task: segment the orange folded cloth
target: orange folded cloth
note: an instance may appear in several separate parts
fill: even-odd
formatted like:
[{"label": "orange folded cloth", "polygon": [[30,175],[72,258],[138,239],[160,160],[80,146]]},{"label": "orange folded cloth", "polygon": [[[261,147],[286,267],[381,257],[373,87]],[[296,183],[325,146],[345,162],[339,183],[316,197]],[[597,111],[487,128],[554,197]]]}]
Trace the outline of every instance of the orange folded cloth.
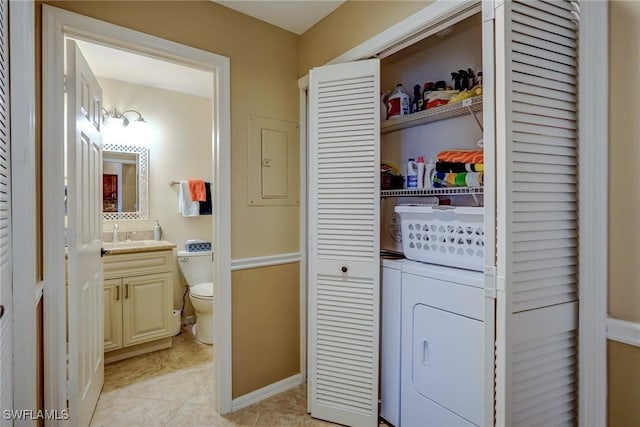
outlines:
[{"label": "orange folded cloth", "polygon": [[482,150],[449,150],[440,152],[437,156],[439,162],[473,163],[478,164],[484,163],[484,158]]},{"label": "orange folded cloth", "polygon": [[188,182],[189,190],[192,201],[206,201],[206,191],[205,184],[204,180],[193,179],[189,179]]}]

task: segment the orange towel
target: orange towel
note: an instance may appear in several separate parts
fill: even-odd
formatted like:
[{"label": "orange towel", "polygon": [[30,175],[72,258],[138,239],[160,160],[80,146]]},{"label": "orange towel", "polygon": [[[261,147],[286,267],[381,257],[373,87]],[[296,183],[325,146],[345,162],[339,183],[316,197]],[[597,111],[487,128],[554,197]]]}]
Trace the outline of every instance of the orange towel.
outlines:
[{"label": "orange towel", "polygon": [[443,151],[437,154],[438,161],[443,162],[473,163],[478,164],[484,163],[483,150],[449,150],[447,151]]},{"label": "orange towel", "polygon": [[206,201],[206,191],[205,184],[204,180],[193,179],[189,179],[188,182],[189,190],[191,197],[192,201]]}]

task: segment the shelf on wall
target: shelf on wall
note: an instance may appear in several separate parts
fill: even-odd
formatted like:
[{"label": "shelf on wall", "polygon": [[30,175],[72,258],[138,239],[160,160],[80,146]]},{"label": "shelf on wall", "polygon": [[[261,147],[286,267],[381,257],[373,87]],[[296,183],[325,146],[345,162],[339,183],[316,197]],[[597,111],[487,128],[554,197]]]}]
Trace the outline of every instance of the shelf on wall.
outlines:
[{"label": "shelf on wall", "polygon": [[446,188],[424,189],[418,189],[414,188],[408,189],[381,190],[381,197],[415,197],[434,196],[457,195],[483,195],[483,187],[448,187]]},{"label": "shelf on wall", "polygon": [[381,131],[383,134],[411,127],[446,119],[470,114],[472,112],[477,112],[482,111],[483,106],[482,101],[482,94],[453,104],[449,104],[407,115],[395,117],[381,122]]}]

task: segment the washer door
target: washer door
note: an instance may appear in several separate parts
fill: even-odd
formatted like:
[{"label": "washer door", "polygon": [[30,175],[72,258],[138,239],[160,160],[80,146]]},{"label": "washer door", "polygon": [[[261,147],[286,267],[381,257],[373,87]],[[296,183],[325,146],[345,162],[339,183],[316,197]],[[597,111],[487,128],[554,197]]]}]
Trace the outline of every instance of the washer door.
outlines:
[{"label": "washer door", "polygon": [[482,349],[483,345],[483,323],[479,321],[421,304],[413,306],[412,380],[415,390],[420,394],[446,408],[476,425],[482,425],[483,379]]}]

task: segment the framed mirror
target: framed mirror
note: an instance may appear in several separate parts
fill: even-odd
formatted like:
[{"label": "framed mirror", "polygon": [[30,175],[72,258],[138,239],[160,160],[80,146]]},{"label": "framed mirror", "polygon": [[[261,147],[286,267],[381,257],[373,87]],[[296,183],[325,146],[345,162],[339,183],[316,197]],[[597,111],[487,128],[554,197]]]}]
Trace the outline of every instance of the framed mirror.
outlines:
[{"label": "framed mirror", "polygon": [[103,220],[142,219],[148,219],[148,172],[149,150],[143,147],[128,146],[113,144],[103,144],[103,179],[102,183],[103,199]]}]

